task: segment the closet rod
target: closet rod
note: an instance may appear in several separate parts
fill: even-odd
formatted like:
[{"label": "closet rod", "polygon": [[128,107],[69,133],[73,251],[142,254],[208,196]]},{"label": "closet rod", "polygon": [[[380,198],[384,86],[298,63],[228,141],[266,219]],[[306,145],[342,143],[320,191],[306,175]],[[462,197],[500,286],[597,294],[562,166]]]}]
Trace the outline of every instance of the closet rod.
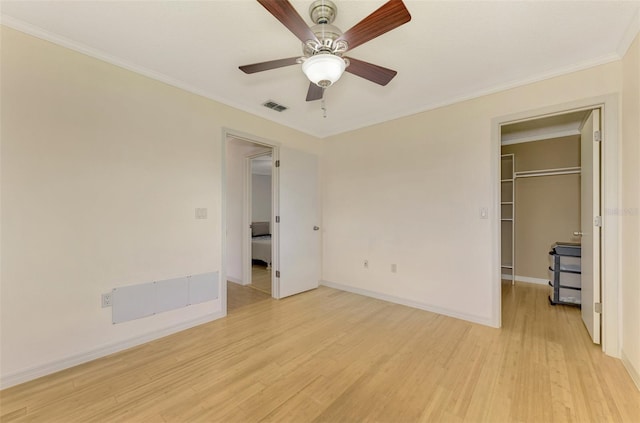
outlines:
[{"label": "closet rod", "polygon": [[563,168],[549,169],[528,171],[514,172],[514,178],[534,177],[543,176],[565,175],[568,174],[581,174],[581,167],[571,167],[569,168]]}]

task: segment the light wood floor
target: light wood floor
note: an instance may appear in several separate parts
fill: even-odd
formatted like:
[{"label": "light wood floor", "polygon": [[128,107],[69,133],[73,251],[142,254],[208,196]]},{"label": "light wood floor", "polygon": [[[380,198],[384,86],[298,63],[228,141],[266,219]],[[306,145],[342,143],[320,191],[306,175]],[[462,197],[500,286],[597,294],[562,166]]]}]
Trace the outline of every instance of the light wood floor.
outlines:
[{"label": "light wood floor", "polygon": [[279,301],[268,299],[234,309],[227,317],[136,348],[0,392],[1,421],[85,422],[102,421],[116,422],[209,421],[238,422],[270,421],[277,422],[450,422],[473,421],[496,422],[578,422],[640,422],[640,395],[618,360],[607,357],[589,341],[576,308],[548,305],[545,286],[504,284],[504,329],[498,330],[325,287]]},{"label": "light wood floor", "polygon": [[271,295],[271,269],[266,267],[266,265],[262,264],[257,264],[253,263],[252,266],[252,274],[251,287],[258,290]]},{"label": "light wood floor", "polygon": [[235,313],[237,311],[243,308],[257,303],[258,302],[271,300],[271,295],[255,289],[250,286],[245,286],[231,282],[227,282],[227,314]]},{"label": "light wood floor", "polygon": [[266,265],[252,264],[252,284],[245,286],[231,282],[227,282],[227,311],[230,313],[236,310],[258,302],[271,299],[271,269],[267,269]]}]

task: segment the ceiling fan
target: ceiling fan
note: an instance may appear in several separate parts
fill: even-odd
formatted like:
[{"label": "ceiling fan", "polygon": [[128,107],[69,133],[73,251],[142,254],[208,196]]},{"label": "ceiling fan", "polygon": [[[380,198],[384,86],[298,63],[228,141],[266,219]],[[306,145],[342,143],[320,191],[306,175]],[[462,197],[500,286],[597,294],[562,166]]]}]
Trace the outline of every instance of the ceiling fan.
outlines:
[{"label": "ceiling fan", "polygon": [[316,0],[310,5],[309,12],[311,19],[316,25],[309,27],[288,0],[256,0],[303,42],[303,56],[281,59],[241,66],[238,68],[248,74],[302,63],[302,70],[310,81],[306,102],[322,99],[324,90],[338,80],[344,71],[348,72],[383,86],[387,85],[397,73],[396,71],[353,58],[343,56],[346,52],[410,21],[412,18],[402,0],[390,0],[350,29],[344,33],[332,24],[337,14],[337,9],[334,3],[328,0]]}]

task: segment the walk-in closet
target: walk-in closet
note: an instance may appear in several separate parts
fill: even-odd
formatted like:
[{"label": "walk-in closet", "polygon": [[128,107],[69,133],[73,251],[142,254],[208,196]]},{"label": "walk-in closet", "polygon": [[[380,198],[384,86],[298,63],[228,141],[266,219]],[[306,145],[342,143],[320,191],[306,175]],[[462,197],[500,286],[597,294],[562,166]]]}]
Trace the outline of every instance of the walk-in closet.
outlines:
[{"label": "walk-in closet", "polygon": [[512,178],[504,178],[502,183],[504,195],[502,203],[502,225],[505,241],[504,262],[512,266],[508,274],[523,282],[548,283],[548,252],[555,242],[577,242],[581,240],[572,234],[580,230],[580,150],[579,135],[559,138],[508,145],[502,148],[504,162],[513,164]]}]

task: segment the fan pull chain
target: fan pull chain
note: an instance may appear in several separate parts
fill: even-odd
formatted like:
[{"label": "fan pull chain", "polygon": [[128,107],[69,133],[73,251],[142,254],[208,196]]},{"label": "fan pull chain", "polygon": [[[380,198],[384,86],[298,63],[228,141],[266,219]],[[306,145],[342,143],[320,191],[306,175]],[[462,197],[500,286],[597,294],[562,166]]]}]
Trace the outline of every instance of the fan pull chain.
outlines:
[{"label": "fan pull chain", "polygon": [[321,109],[323,112],[323,118],[327,118],[327,110],[324,97],[321,100]]}]

